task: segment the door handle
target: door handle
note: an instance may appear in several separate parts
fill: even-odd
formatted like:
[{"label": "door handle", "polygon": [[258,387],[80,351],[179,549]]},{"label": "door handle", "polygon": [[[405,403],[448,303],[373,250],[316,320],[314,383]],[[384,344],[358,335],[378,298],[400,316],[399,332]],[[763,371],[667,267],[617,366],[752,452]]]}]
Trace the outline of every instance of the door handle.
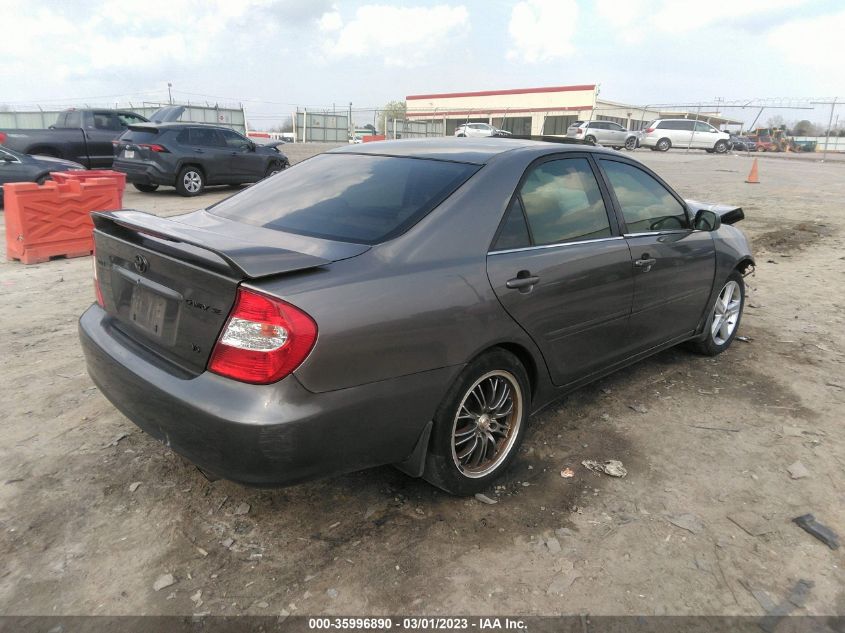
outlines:
[{"label": "door handle", "polygon": [[203,150],[199,148],[194,148],[194,151],[197,153],[204,153],[204,150]]},{"label": "door handle", "polygon": [[506,283],[506,287],[510,289],[517,289],[521,292],[529,292],[539,281],[539,277],[531,275],[530,271],[524,270],[517,272],[517,277],[509,280]]},{"label": "door handle", "polygon": [[633,262],[635,266],[643,268],[643,272],[649,272],[654,265],[656,264],[657,260],[653,258],[649,258],[647,254],[641,258]]}]

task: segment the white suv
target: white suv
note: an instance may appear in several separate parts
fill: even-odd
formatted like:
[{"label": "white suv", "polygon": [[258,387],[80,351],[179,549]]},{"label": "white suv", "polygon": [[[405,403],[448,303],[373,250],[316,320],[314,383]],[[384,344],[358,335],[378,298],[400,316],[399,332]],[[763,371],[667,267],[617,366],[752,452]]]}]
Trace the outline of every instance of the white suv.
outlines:
[{"label": "white suv", "polygon": [[672,147],[703,149],[710,153],[724,153],[729,150],[730,135],[726,132],[722,132],[705,122],[688,119],[657,119],[648,125],[641,135],[639,141],[640,146],[647,147],[659,151],[666,151]]},{"label": "white suv", "polygon": [[456,127],[455,134],[456,137],[483,137],[506,136],[511,136],[510,132],[498,129],[491,125],[483,123],[466,123]]}]

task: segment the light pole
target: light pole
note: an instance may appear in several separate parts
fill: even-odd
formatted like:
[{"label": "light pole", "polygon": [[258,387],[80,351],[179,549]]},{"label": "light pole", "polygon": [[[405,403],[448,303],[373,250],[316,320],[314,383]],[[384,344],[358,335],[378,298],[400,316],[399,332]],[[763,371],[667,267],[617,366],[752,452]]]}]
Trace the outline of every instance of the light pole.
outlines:
[{"label": "light pole", "polygon": [[167,87],[168,85],[168,90],[169,104],[172,105],[173,103],[171,91],[172,83],[170,82],[168,82]]}]

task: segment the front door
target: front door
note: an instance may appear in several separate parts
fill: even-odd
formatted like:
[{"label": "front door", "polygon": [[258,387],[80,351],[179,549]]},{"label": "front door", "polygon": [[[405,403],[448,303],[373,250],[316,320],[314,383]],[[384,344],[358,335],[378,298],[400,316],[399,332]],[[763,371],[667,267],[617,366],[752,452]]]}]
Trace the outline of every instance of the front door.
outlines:
[{"label": "front door", "polygon": [[634,296],[627,345],[632,353],[645,350],[693,332],[705,310],[715,273],[715,249],[711,233],[692,230],[685,204],[656,178],[635,164],[603,157],[599,161],[624,222],[624,235],[631,252],[634,280]]},{"label": "front door", "polygon": [[503,307],[529,334],[541,350],[555,384],[564,385],[586,378],[619,359],[631,307],[633,285],[630,252],[606,204],[590,161],[584,156],[565,158],[553,156],[530,167],[512,201],[496,242],[487,259],[488,277]]}]

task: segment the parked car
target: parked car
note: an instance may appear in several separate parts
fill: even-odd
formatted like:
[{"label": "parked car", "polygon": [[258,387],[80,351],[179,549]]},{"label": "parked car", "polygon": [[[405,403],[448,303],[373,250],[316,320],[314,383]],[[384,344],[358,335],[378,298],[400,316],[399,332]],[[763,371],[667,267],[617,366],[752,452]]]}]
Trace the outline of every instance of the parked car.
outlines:
[{"label": "parked car", "polygon": [[0,147],[0,207],[4,206],[3,184],[21,182],[35,182],[41,184],[50,178],[50,172],[58,172],[72,170],[85,170],[84,166],[75,162],[44,156],[32,156],[11,150],[5,147]]},{"label": "parked car", "polygon": [[731,134],[729,144],[731,150],[738,151],[742,151],[755,152],[757,149],[757,144],[748,137]]},{"label": "parked car", "polygon": [[617,150],[623,147],[633,151],[638,145],[638,132],[630,131],[615,122],[607,121],[577,121],[567,128],[567,137],[582,140],[589,144],[598,144],[612,147]]},{"label": "parked car", "polygon": [[482,137],[511,136],[511,132],[499,129],[491,125],[483,123],[466,123],[457,127],[454,134],[457,137]]},{"label": "parked car", "polygon": [[113,168],[126,174],[127,179],[141,192],[154,192],[160,185],[173,186],[183,197],[200,195],[208,185],[228,184],[233,186],[256,182],[287,168],[290,162],[279,149],[280,142],[264,145],[260,145],[227,127],[202,124],[180,123],[148,123],[130,126],[116,144]]},{"label": "parked car", "polygon": [[133,422],[211,474],[253,485],[278,485],[390,463],[453,494],[473,494],[488,487],[516,456],[530,415],[573,389],[669,347],[688,341],[704,354],[715,356],[729,347],[737,334],[744,303],[743,273],[754,264],[746,238],[733,224],[744,217],[741,208],[686,202],[649,168],[610,149],[512,139],[423,139],[348,146],[319,155],[210,207],[169,219],[135,211],[94,213],[96,302],[81,317],[79,331],[90,375],[103,394]]},{"label": "parked car", "polygon": [[640,145],[659,151],[668,151],[671,147],[703,149],[709,152],[724,153],[729,149],[730,135],[726,132],[721,132],[706,122],[687,119],[657,119],[648,125],[640,137]]},{"label": "parked car", "polygon": [[102,109],[69,109],[60,113],[55,124],[47,129],[7,129],[0,131],[6,138],[2,145],[20,153],[66,159],[90,168],[110,168],[113,160],[113,141],[126,131],[129,125],[148,121],[144,117],[131,111]]}]

